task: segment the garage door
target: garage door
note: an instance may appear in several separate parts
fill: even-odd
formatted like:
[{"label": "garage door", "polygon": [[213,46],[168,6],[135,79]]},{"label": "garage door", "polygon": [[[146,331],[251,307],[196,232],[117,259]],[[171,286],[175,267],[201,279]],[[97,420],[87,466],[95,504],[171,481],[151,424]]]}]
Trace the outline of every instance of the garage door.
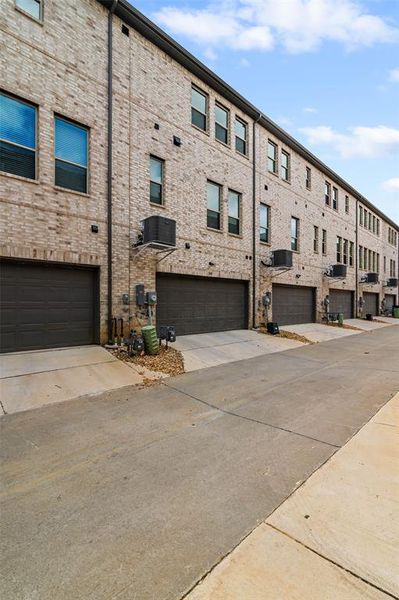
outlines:
[{"label": "garage door", "polygon": [[98,343],[97,271],[93,269],[79,268],[75,266],[58,266],[42,263],[33,263],[1,262],[0,267],[0,347],[2,352],[28,350]]},{"label": "garage door", "polygon": [[376,317],[379,313],[379,295],[375,293],[367,293],[367,292],[363,294],[364,304],[363,315],[370,314]]},{"label": "garage door", "polygon": [[273,284],[272,304],[273,320],[280,325],[296,324],[314,322],[315,318],[315,288],[294,286],[288,286]]},{"label": "garage door", "polygon": [[157,313],[157,325],[175,325],[177,335],[243,329],[248,328],[248,283],[240,281],[209,278],[198,278],[164,274],[157,274],[157,292],[158,296]]},{"label": "garage door", "polygon": [[394,295],[386,294],[385,297],[385,306],[386,310],[392,311],[393,306],[396,305],[396,296]]},{"label": "garage door", "polygon": [[329,292],[330,305],[329,306],[329,312],[334,312],[343,313],[345,319],[353,318],[353,302],[354,292],[347,290],[336,290],[330,289]]}]

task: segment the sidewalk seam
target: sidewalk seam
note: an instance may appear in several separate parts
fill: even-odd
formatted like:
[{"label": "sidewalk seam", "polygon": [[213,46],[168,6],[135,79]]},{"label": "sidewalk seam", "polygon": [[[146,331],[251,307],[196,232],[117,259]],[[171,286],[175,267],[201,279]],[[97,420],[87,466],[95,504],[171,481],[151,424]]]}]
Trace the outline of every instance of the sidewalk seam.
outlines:
[{"label": "sidewalk seam", "polygon": [[294,537],[288,533],[280,529],[266,520],[264,524],[268,526],[277,532],[287,537],[291,540],[300,545],[311,552],[315,554],[324,560],[330,563],[371,587],[385,594],[391,598],[395,600],[399,600],[399,597],[373,583],[337,562],[330,558],[322,554],[318,551],[312,548],[303,542]]}]

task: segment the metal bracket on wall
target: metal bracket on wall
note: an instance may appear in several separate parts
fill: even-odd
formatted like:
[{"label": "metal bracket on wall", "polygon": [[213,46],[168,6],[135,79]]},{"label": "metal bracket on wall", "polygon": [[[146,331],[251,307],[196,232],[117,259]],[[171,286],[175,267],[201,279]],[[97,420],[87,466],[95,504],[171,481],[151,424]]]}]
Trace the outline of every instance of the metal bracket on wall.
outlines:
[{"label": "metal bracket on wall", "polygon": [[149,250],[154,250],[158,256],[162,254],[164,255],[160,257],[162,258],[158,258],[157,263],[164,259],[172,253],[177,250],[177,247],[173,247],[159,243],[150,242],[132,247],[132,259],[138,258],[144,251]]}]

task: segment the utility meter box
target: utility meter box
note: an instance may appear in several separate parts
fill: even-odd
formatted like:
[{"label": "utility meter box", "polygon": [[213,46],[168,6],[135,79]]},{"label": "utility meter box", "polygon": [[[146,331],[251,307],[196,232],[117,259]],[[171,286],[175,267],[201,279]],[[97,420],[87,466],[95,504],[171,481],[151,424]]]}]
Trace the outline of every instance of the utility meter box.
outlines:
[{"label": "utility meter box", "polygon": [[151,306],[151,305],[155,305],[157,302],[157,295],[156,291],[150,291],[146,293],[146,303]]}]

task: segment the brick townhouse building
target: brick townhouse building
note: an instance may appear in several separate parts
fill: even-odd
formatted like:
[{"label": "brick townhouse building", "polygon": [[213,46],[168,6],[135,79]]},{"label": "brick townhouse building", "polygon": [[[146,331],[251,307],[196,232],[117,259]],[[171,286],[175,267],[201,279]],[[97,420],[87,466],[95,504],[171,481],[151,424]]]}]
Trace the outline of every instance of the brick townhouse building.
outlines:
[{"label": "brick townhouse building", "polygon": [[[113,337],[113,318],[123,319],[125,332],[146,322],[148,308],[135,293],[137,284],[159,295],[154,311],[157,323],[176,325],[178,334],[255,327],[268,318],[283,324],[323,320],[327,311],[343,311],[346,317],[378,312],[398,301],[398,225],[133,7],[124,0],[2,0],[1,40],[0,151],[1,230],[0,245],[2,289],[1,316],[2,350],[9,351],[103,342]],[[143,220],[153,215],[176,221],[176,243],[169,246],[141,242]],[[269,297],[270,305],[265,309],[264,298]]]}]

